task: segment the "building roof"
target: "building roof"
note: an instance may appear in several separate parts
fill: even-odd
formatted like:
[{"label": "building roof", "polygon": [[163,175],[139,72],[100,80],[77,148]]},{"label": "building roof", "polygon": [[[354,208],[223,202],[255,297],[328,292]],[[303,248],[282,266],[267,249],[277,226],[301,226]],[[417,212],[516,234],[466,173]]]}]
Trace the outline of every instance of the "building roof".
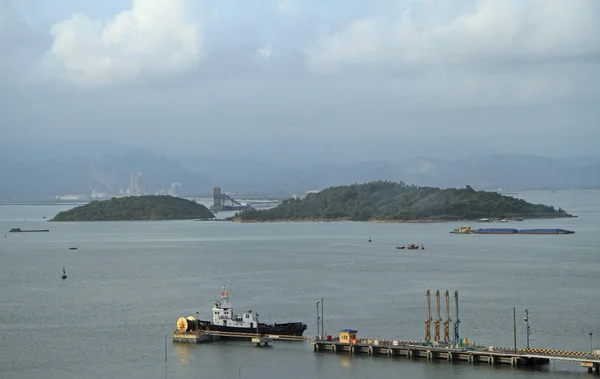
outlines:
[{"label": "building roof", "polygon": [[344,329],[339,331],[340,332],[355,333],[357,333],[357,330],[349,329]]}]

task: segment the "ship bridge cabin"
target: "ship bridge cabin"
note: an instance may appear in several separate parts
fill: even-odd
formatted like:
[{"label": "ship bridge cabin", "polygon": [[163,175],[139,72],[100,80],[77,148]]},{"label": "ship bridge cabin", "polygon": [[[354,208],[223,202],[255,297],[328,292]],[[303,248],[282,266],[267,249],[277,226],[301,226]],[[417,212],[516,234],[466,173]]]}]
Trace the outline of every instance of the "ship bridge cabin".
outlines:
[{"label": "ship bridge cabin", "polygon": [[344,343],[355,344],[357,339],[357,330],[349,329],[344,329],[339,331],[339,339],[341,343]]},{"label": "ship bridge cabin", "polygon": [[213,312],[213,324],[220,326],[227,326],[245,328],[256,328],[258,325],[258,314],[253,312],[251,309],[240,314],[235,314],[230,304],[229,300],[228,291],[224,291],[221,297],[221,301],[216,301],[212,310]]}]

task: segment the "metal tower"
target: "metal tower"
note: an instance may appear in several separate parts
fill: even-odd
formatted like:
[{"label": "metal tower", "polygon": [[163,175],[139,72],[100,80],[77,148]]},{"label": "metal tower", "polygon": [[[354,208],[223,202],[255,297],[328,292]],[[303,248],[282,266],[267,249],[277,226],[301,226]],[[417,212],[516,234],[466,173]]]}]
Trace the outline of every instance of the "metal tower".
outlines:
[{"label": "metal tower", "polygon": [[451,321],[450,314],[449,296],[449,292],[450,291],[446,290],[445,295],[446,315],[446,319],[444,322],[444,339],[445,343],[450,341],[449,334],[449,326]]},{"label": "metal tower", "polygon": [[440,310],[440,292],[441,291],[437,290],[436,293],[437,318],[434,322],[434,341],[439,341],[440,339],[440,325],[441,321]]},{"label": "metal tower", "polygon": [[430,295],[430,291],[429,288],[426,292],[427,304],[427,319],[425,322],[425,341],[428,342],[431,340],[431,318]]},{"label": "metal tower", "polygon": [[458,290],[456,290],[454,295],[455,299],[455,310],[454,333],[454,343],[459,344],[460,344],[459,329],[460,320],[459,319],[459,307],[458,294]]}]

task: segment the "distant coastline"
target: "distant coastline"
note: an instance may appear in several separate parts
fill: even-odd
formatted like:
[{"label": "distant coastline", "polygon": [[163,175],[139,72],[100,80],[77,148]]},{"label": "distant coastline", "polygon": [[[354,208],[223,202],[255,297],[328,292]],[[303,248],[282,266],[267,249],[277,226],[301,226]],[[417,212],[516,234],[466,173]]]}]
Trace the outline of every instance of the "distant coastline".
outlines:
[{"label": "distant coastline", "polygon": [[[232,217],[222,220],[243,223],[312,223],[310,222],[318,223],[325,222],[329,223],[336,222],[354,222],[377,223],[407,223],[411,224],[422,223],[439,223],[462,222],[470,222],[486,224],[489,223],[499,223],[501,220],[493,220],[489,222],[480,222],[479,219],[426,219],[404,220],[381,220],[377,219],[369,220],[353,220],[349,218],[332,219],[318,218],[291,219],[273,220],[243,220],[238,217]],[[530,220],[562,219],[577,218],[577,215],[569,215],[567,216],[550,216],[528,217],[521,217],[523,221]],[[520,222],[515,220],[507,220],[507,222]],[[217,220],[209,220],[212,221],[219,221]]]}]

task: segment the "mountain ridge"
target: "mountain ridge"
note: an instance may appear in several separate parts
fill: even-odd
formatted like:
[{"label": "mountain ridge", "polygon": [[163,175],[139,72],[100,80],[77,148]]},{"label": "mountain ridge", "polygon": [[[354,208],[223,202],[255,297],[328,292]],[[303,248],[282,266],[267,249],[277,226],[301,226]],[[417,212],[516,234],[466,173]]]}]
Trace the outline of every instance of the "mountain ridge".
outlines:
[{"label": "mountain ridge", "polygon": [[183,183],[179,193],[188,196],[211,196],[213,187],[218,186],[225,192],[249,195],[276,195],[284,197],[335,186],[379,180],[401,181],[421,186],[430,186],[444,188],[461,188],[468,184],[477,189],[511,191],[549,189],[600,189],[600,156],[584,156],[561,159],[519,154],[492,154],[457,160],[421,157],[416,157],[399,162],[380,160],[363,161],[343,164],[327,162],[307,167],[278,167],[274,161],[265,163],[249,159],[220,161],[201,160],[195,161],[170,159],[162,155],[140,150],[132,150],[121,154],[107,154],[91,157],[60,157],[43,160],[16,159],[5,156],[0,159],[0,177],[8,179],[0,182],[0,200],[48,199],[65,194],[91,194],[92,190],[116,194],[121,189],[127,188],[132,174],[142,173],[149,193],[153,193],[158,188],[167,188],[173,183]]}]

